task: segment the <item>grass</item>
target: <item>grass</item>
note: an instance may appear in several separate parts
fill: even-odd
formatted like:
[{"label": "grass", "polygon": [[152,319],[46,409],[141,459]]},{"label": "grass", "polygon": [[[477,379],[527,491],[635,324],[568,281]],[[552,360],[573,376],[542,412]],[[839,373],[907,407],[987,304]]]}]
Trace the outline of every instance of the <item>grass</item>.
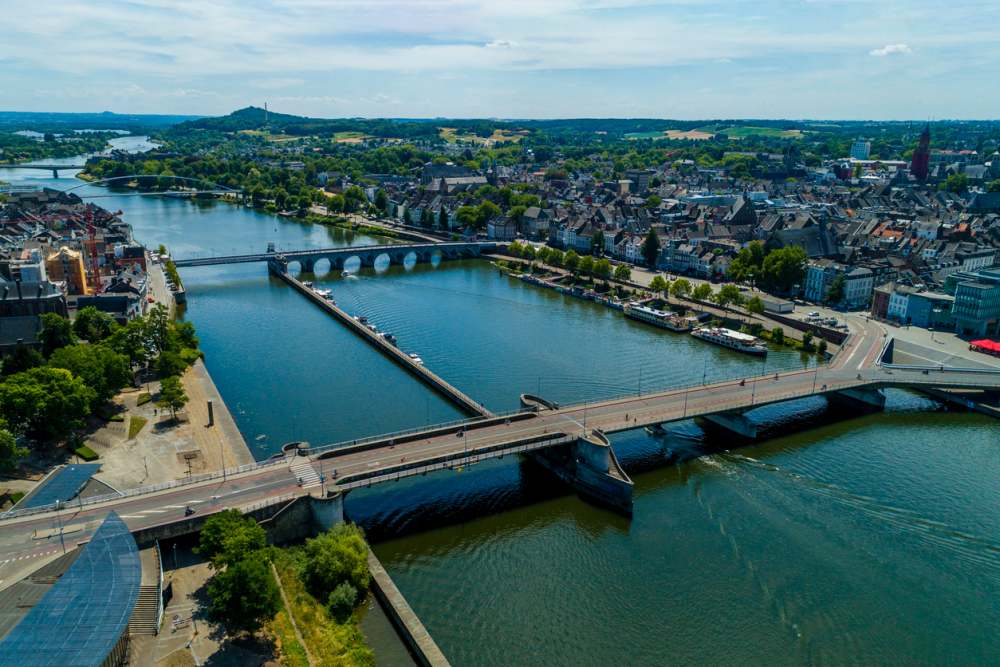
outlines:
[{"label": "grass", "polygon": [[[312,656],[316,657],[319,667],[349,665],[374,665],[374,657],[359,628],[354,614],[343,623],[339,623],[328,614],[326,607],[309,594],[299,576],[292,549],[277,552],[274,562],[290,605],[290,611]],[[288,631],[294,639],[294,633],[289,622]]]},{"label": "grass", "polygon": [[797,129],[789,130],[783,130],[779,128],[767,127],[743,126],[707,126],[698,129],[698,131],[717,133],[723,133],[732,138],[743,138],[751,136],[762,136],[776,138],[792,138],[799,139],[803,137],[803,132]]},{"label": "grass", "polygon": [[146,418],[139,416],[131,416],[129,422],[128,439],[132,439],[136,437],[148,421]]},{"label": "grass", "polygon": [[137,406],[141,406],[146,404],[152,401],[152,395],[147,392],[142,392],[137,397]]},{"label": "grass", "polygon": [[455,143],[459,141],[470,142],[483,145],[507,141],[516,143],[520,141],[523,137],[527,135],[527,131],[516,131],[496,129],[490,137],[483,137],[469,133],[459,133],[458,128],[442,127],[439,130],[439,137],[449,143]]},{"label": "grass", "polygon": [[309,661],[304,648],[298,641],[289,617],[289,611],[284,606],[267,626],[274,637],[282,659],[281,663],[289,667],[309,667]]},{"label": "grass", "polygon": [[99,458],[98,454],[85,445],[82,445],[74,450],[74,452],[78,457],[87,462],[95,461]]}]

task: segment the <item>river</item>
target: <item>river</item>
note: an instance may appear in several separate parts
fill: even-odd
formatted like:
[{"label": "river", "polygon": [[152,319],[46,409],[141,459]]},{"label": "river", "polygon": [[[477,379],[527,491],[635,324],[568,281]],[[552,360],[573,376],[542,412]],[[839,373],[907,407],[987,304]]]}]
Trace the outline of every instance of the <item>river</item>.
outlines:
[{"label": "river", "polygon": [[[995,420],[946,410],[932,400],[891,390],[885,413],[866,415],[831,412],[821,398],[751,412],[770,439],[730,450],[731,442],[683,422],[658,440],[638,431],[615,436],[613,445],[636,484],[634,517],[630,521],[582,501],[525,461],[506,459],[350,494],[345,507],[373,538],[375,550],[445,653],[456,665],[735,663],[754,664],[995,663],[1000,655],[1000,606],[1000,440]],[[316,276],[348,311],[366,315],[456,386],[495,410],[513,408],[521,391],[538,392],[557,401],[579,401],[760,372],[762,362],[624,319],[619,313],[518,282],[476,260],[348,277]],[[211,374],[255,454],[263,458],[286,440],[335,441],[455,418],[455,410],[257,265],[184,269],[189,301],[186,316],[196,324]],[[262,250],[270,241],[287,248],[371,243],[374,239],[287,221],[225,204],[123,196],[94,200],[111,210],[121,209],[142,242],[168,245],[176,256]],[[40,172],[0,171],[0,179],[66,187],[74,181]],[[765,369],[794,368],[809,362],[795,353],[771,353]]]}]

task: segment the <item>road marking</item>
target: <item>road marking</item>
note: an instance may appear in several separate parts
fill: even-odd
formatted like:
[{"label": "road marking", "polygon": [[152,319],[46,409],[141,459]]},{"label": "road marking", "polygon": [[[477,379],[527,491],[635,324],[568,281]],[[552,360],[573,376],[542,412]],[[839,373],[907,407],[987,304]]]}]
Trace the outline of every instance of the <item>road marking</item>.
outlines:
[{"label": "road marking", "polygon": [[159,514],[167,512],[169,510],[164,509],[160,510],[155,509],[151,509],[149,510],[145,510],[140,513],[145,514]]}]

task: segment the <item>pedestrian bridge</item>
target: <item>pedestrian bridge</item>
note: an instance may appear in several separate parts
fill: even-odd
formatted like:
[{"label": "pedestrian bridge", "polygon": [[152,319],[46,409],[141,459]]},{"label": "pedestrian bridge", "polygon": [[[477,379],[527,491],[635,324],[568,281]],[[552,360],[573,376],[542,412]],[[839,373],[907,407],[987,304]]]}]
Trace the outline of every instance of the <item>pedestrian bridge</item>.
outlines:
[{"label": "pedestrian bridge", "polygon": [[329,262],[330,271],[341,271],[349,260],[357,257],[362,267],[372,267],[381,258],[387,258],[389,264],[403,264],[410,260],[419,263],[432,263],[437,257],[441,260],[452,260],[479,257],[482,253],[496,251],[498,244],[493,242],[447,242],[429,243],[391,244],[283,251],[270,249],[264,253],[185,259],[174,261],[177,268],[242,263],[267,262],[275,270],[286,273],[290,264],[297,263],[303,272],[312,273],[317,263],[324,259]]}]

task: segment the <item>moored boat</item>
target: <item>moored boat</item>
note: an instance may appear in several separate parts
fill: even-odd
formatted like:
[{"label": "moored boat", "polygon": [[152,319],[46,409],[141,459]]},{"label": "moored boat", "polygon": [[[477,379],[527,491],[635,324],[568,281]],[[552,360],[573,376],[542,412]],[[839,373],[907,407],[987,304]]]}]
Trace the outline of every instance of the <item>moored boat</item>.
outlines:
[{"label": "moored boat", "polygon": [[767,347],[762,341],[754,336],[722,327],[700,327],[691,332],[691,335],[702,340],[734,350],[758,356],[765,356],[767,352]]},{"label": "moored boat", "polygon": [[684,332],[688,331],[692,328],[692,324],[690,320],[670,312],[658,310],[653,308],[632,303],[629,303],[623,307],[624,316],[676,332]]}]

